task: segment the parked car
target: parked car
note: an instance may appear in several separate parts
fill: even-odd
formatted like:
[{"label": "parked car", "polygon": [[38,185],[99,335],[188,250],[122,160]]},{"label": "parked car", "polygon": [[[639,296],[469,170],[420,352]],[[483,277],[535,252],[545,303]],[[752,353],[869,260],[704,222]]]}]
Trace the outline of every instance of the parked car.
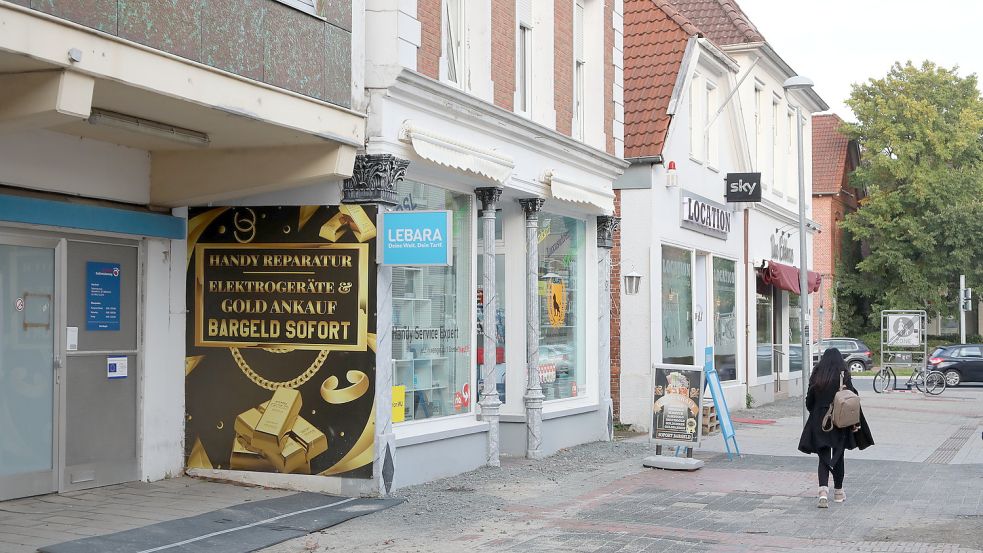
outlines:
[{"label": "parked car", "polygon": [[871,349],[862,341],[855,338],[838,337],[820,340],[817,344],[814,344],[812,348],[813,356],[813,363],[816,364],[825,350],[831,348],[835,348],[840,351],[848,367],[851,372],[859,372],[867,370],[873,365],[873,355]]},{"label": "parked car", "polygon": [[929,357],[928,362],[929,368],[944,372],[947,386],[957,386],[964,382],[983,382],[983,344],[957,344],[944,346],[935,349]]}]

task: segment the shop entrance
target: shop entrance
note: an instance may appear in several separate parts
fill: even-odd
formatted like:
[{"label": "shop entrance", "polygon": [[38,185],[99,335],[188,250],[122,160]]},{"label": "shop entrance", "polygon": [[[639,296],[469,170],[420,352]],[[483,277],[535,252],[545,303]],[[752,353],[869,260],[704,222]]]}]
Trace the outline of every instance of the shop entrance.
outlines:
[{"label": "shop entrance", "polygon": [[57,488],[57,432],[58,410],[56,373],[60,364],[56,343],[58,320],[55,279],[59,246],[57,240],[51,240],[0,236],[0,434],[0,500],[54,492]]},{"label": "shop entrance", "polygon": [[138,248],[135,242],[114,241],[98,242],[54,236],[0,235],[0,434],[0,500],[108,485],[138,479],[137,430],[137,381],[139,377],[138,334]]}]

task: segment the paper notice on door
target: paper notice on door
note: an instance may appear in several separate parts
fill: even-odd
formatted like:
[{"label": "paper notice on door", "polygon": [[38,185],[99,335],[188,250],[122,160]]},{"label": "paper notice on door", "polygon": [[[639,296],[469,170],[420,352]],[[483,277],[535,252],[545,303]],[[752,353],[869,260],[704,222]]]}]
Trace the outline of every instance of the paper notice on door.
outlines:
[{"label": "paper notice on door", "polygon": [[69,326],[67,329],[67,351],[78,351],[78,327],[73,327]]},{"label": "paper notice on door", "polygon": [[127,357],[107,357],[107,377],[111,379],[118,378],[127,378]]}]

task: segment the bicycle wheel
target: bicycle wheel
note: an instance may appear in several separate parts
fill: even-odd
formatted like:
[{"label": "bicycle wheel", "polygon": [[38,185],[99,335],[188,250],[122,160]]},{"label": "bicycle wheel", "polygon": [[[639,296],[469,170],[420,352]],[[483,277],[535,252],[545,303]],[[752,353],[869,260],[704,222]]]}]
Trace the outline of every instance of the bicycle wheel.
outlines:
[{"label": "bicycle wheel", "polygon": [[938,395],[945,391],[947,384],[944,374],[939,371],[930,371],[925,378],[925,388],[927,393],[931,395]]},{"label": "bicycle wheel", "polygon": [[917,390],[922,393],[925,393],[925,371],[919,371],[912,374],[911,380]]},{"label": "bicycle wheel", "polygon": [[884,367],[874,376],[873,383],[873,388],[876,393],[880,393],[890,391],[894,388],[894,375],[890,367]]}]

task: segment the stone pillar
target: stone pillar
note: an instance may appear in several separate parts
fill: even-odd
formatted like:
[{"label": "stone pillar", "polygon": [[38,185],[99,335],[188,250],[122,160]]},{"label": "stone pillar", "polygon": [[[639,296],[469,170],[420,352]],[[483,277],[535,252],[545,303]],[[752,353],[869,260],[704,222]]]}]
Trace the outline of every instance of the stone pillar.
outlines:
[{"label": "stone pillar", "polygon": [[481,411],[481,418],[489,423],[487,462],[489,466],[500,466],[499,419],[501,402],[497,391],[495,369],[497,357],[497,326],[496,322],[497,308],[495,253],[495,221],[497,205],[502,193],[502,188],[494,187],[476,188],[476,194],[482,205],[481,219],[482,223],[483,263],[482,285],[484,322],[483,327],[483,359],[482,374],[483,384],[480,401]]},{"label": "stone pillar", "polygon": [[[394,433],[392,427],[392,387],[394,383],[392,360],[392,267],[378,265],[377,270],[376,305],[376,331],[375,440],[373,474],[380,495],[390,495],[396,469]],[[397,203],[396,185],[402,180],[409,162],[389,154],[379,155],[357,155],[352,177],[343,182],[343,203],[377,205],[380,212],[386,210]]]},{"label": "stone pillar", "polygon": [[614,233],[620,226],[620,218],[611,216],[597,216],[597,227],[599,303],[598,328],[600,381],[599,392],[601,404],[606,413],[606,434],[608,442],[613,440],[613,402],[611,396],[611,333],[611,250],[614,246]]},{"label": "stone pillar", "polygon": [[539,380],[539,359],[540,317],[538,287],[538,217],[545,200],[541,198],[519,199],[519,201],[525,214],[526,224],[526,302],[527,334],[526,340],[527,356],[527,387],[524,397],[527,431],[527,458],[540,460],[543,456],[541,449],[542,441],[542,413],[544,397]]}]

